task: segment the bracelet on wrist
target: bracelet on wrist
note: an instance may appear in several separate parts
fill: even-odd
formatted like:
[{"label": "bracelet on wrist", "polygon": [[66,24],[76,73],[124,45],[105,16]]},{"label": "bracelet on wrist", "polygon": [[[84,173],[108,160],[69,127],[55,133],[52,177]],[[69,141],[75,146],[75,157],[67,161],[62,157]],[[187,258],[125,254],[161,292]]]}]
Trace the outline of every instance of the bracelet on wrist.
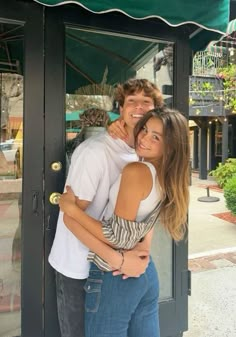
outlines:
[{"label": "bracelet on wrist", "polygon": [[121,254],[122,258],[122,260],[119,268],[118,269],[121,273],[121,269],[124,263],[124,253],[121,249],[119,252]]}]

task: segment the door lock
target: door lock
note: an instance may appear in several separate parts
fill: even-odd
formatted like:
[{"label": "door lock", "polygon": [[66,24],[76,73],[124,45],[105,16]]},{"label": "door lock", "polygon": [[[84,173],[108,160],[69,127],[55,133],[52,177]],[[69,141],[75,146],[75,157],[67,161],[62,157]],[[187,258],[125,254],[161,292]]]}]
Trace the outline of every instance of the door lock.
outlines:
[{"label": "door lock", "polygon": [[60,171],[62,168],[62,163],[59,161],[55,162],[54,161],[51,165],[51,169],[54,171]]},{"label": "door lock", "polygon": [[50,195],[49,200],[52,205],[58,205],[59,203],[59,201],[61,194],[57,192],[54,192]]}]

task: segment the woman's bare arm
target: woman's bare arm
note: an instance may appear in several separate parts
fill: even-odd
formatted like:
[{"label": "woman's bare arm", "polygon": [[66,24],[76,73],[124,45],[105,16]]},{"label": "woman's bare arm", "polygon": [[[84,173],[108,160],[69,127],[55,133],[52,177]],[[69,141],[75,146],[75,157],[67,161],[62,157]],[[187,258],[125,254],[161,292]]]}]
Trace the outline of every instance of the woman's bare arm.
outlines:
[{"label": "woman's bare arm", "polygon": [[[68,227],[75,236],[85,245],[92,251],[98,255],[108,263],[114,270],[118,270],[122,262],[122,257],[120,253],[109,246],[102,242],[94,236],[77,222],[65,214],[64,216],[64,220],[67,224]],[[144,272],[147,266],[149,259],[149,252],[146,250],[137,250],[133,251],[126,251],[124,262],[122,266],[122,274],[124,274],[130,277],[137,277]]]},{"label": "woman's bare arm", "polygon": [[[133,163],[126,166],[123,171],[122,174],[121,182],[115,209],[115,214],[127,220],[135,220],[141,200],[147,196],[152,186],[152,178],[149,169],[144,165],[140,165],[140,163]],[[97,238],[109,245],[112,244],[104,237],[102,229],[102,223],[87,214],[77,206],[76,200],[71,188],[67,188],[67,193],[63,194],[60,199],[59,204],[62,211],[75,220]]]}]

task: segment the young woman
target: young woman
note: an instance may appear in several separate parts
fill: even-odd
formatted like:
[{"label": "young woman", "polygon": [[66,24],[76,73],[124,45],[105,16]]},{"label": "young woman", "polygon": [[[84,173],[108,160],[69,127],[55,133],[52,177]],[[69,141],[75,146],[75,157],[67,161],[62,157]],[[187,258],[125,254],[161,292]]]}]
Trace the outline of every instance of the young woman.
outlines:
[{"label": "young woman", "polygon": [[[187,121],[180,113],[166,108],[160,108],[148,112],[137,124],[134,131],[136,152],[142,161],[128,164],[123,170],[122,175],[111,188],[108,203],[102,223],[92,218],[76,206],[75,198],[71,190],[60,198],[60,206],[65,215],[65,224],[79,239],[84,230],[88,231],[90,239],[92,235],[111,246],[121,249],[120,273],[125,259],[125,249],[130,249],[146,236],[150,245],[153,221],[146,221],[148,215],[154,211],[159,215],[159,220],[170,234],[173,239],[177,241],[183,238],[186,226],[186,220],[189,197],[188,191],[189,175],[189,145]],[[91,253],[89,257],[91,264],[89,277],[85,286],[86,294],[85,333],[86,337],[159,337],[158,302],[159,287],[157,274],[151,258],[145,273],[138,278],[129,278],[124,281],[121,276],[113,277],[108,265],[95,254]],[[84,242],[89,248],[90,242]]]}]

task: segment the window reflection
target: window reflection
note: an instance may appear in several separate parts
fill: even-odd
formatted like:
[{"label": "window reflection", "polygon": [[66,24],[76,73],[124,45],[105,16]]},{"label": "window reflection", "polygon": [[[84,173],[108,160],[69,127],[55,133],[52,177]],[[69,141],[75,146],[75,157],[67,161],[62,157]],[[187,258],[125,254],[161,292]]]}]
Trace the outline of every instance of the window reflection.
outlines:
[{"label": "window reflection", "polygon": [[0,117],[1,122],[0,145],[0,336],[19,336],[21,332],[21,241],[21,220],[22,198],[22,163],[23,149],[22,145],[23,137],[23,75],[11,73],[0,73],[1,114]]}]

